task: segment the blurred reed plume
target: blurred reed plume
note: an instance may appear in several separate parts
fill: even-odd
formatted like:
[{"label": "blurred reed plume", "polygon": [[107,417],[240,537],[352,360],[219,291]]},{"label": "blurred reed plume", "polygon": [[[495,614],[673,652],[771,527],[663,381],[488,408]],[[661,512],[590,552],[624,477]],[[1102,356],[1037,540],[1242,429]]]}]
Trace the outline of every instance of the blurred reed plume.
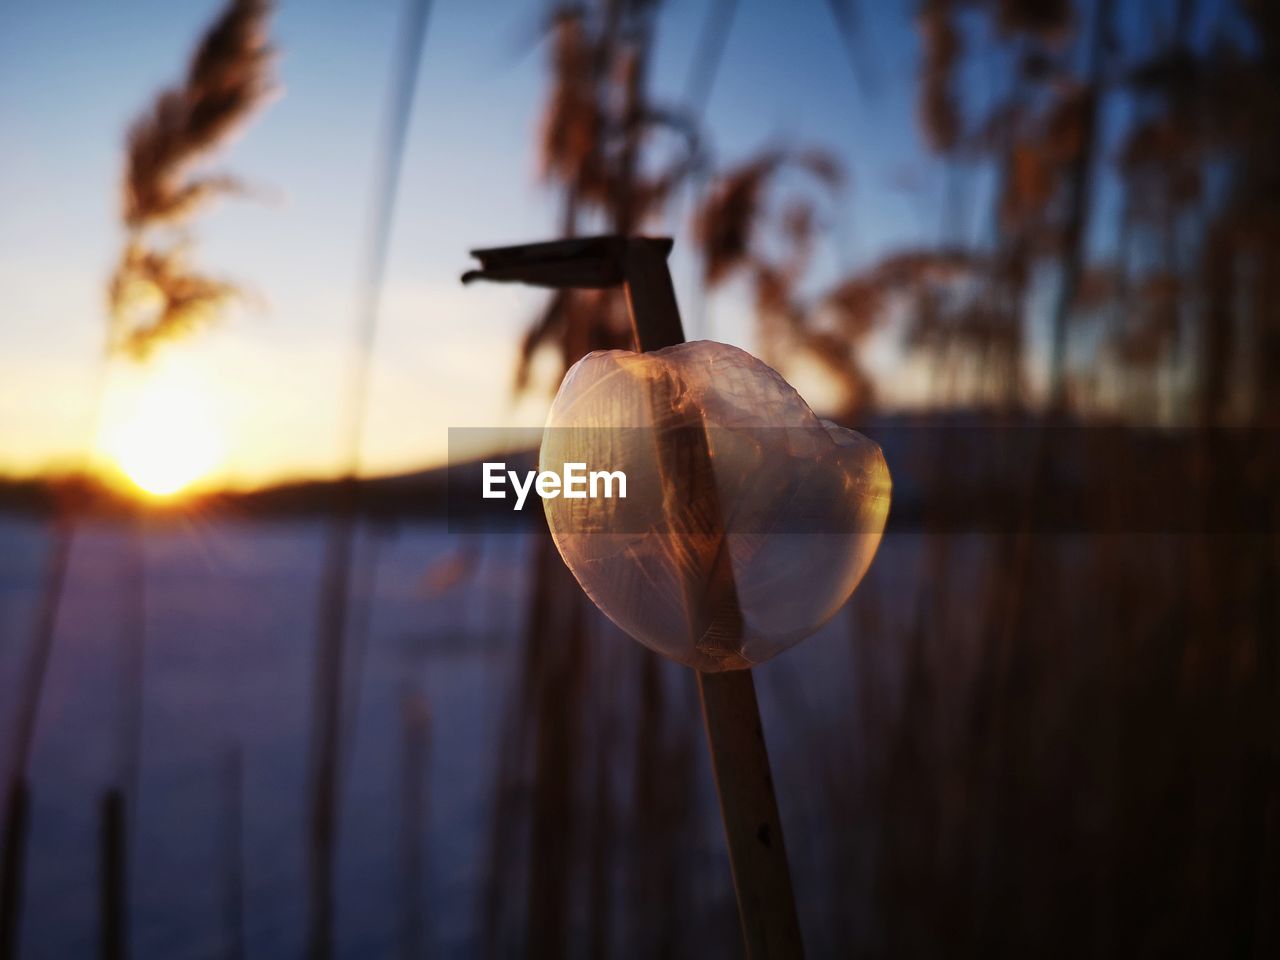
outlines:
[{"label": "blurred reed plume", "polygon": [[185,247],[177,246],[164,250],[148,248],[136,240],[130,240],[108,288],[113,320],[112,350],[119,350],[136,359],[145,359],[159,342],[181,337],[212,322],[224,306],[236,293],[235,285],[199,274],[189,268]]},{"label": "blurred reed plume", "polygon": [[[624,235],[639,231],[662,211],[703,160],[697,119],[682,107],[654,102],[646,88],[658,3],[609,0],[582,5],[558,5],[548,22],[550,87],[543,115],[538,153],[543,181],[560,189],[562,198],[561,233],[566,237],[576,236],[582,219],[607,224],[610,231]],[[615,291],[558,291],[526,332],[516,373],[516,390],[527,388],[532,359],[543,347],[559,353],[562,371],[591,350],[625,347],[632,341],[624,301]]]},{"label": "blurred reed plume", "polygon": [[945,151],[955,146],[959,138],[961,122],[952,83],[952,72],[959,58],[961,43],[959,33],[950,15],[951,0],[928,0],[920,9],[918,20],[922,51],[920,73],[920,125],[929,144],[934,150]]},{"label": "blurred reed plume", "polygon": [[[637,956],[669,954],[689,909],[688,880],[678,869],[682,841],[690,832],[699,780],[689,722],[696,709],[692,676],[668,669],[648,650],[596,643],[594,611],[542,530],[531,545],[523,653],[509,694],[495,778],[489,868],[480,908],[484,953],[565,956],[580,939],[589,942],[591,956],[609,956],[628,943]],[[547,24],[550,79],[538,148],[543,179],[561,193],[561,235],[572,238],[585,222],[621,235],[639,233],[662,213],[704,161],[696,108],[662,104],[651,98],[648,81],[660,4],[651,0],[601,0],[558,6]],[[526,332],[516,376],[516,390],[527,388],[531,361],[543,349],[556,355],[562,372],[591,350],[631,347],[634,338],[622,290],[557,290]],[[733,9],[714,3],[701,46],[718,50]],[[699,74],[695,91],[704,102],[714,70]],[[667,896],[672,903],[654,919],[650,905]],[[635,709],[635,730],[626,728],[627,704]],[[627,890],[619,908],[618,877]],[[585,922],[577,905],[589,904]]]},{"label": "blurred reed plume", "polygon": [[[101,414],[108,358],[117,353],[144,360],[156,345],[210,322],[235,291],[232,286],[192,271],[187,262],[188,239],[180,230],[200,206],[218,194],[239,190],[240,182],[226,175],[194,175],[191,169],[239,128],[272,91],[272,52],[266,38],[267,0],[232,0],[198,43],[183,85],[163,90],[128,131],[122,215],[128,238],[107,290],[110,315],[107,355],[100,366],[95,402],[94,429]],[[8,763],[3,823],[4,855],[0,881],[0,959],[17,955],[31,793],[27,775],[35,730],[63,600],[80,505],[74,491],[60,498],[48,565],[42,579],[40,608],[17,702],[17,716]],[[136,521],[131,528],[136,560],[125,571],[132,610],[121,630],[128,661],[122,668],[123,711],[120,728],[119,786],[107,790],[102,807],[101,911],[103,956],[124,955],[128,915],[126,803],[136,804],[138,759],[141,739],[142,665],[145,620],[143,532]],[[155,236],[167,228],[169,237]]]},{"label": "blurred reed plume", "polygon": [[[838,189],[844,180],[844,172],[838,160],[826,152],[818,150],[800,151],[767,150],[724,174],[695,215],[694,236],[704,253],[705,280],[710,285],[715,286],[736,268],[761,255],[758,250],[767,188],[785,166],[803,170],[832,190]],[[809,226],[815,208],[810,204],[788,207],[785,215],[797,248],[804,248],[810,238]]]},{"label": "blurred reed plume", "polygon": [[276,88],[272,73],[275,57],[267,35],[270,0],[230,0],[221,15],[211,24],[195,50],[183,83],[164,89],[134,123],[128,133],[122,216],[129,237],[109,286],[109,303],[112,320],[110,348],[142,360],[159,344],[211,323],[236,291],[233,285],[204,276],[190,268],[187,255],[188,242],[182,231],[195,213],[215,196],[244,191],[243,181],[227,174],[196,173],[194,168],[220,147],[264,104]]},{"label": "blurred reed plume", "polygon": [[[871,270],[846,275],[816,295],[802,293],[816,247],[826,226],[820,212],[833,201],[848,177],[840,161],[824,149],[789,150],[766,148],[722,173],[695,211],[692,227],[694,241],[702,254],[704,282],[710,290],[741,274],[753,285],[761,351],[766,360],[782,366],[788,356],[803,354],[820,364],[840,392],[839,406],[830,413],[848,423],[873,402],[873,385],[858,356],[862,343],[881,319],[889,296],[904,290],[937,259],[895,256]],[[781,182],[798,173],[818,187],[818,193]]]}]

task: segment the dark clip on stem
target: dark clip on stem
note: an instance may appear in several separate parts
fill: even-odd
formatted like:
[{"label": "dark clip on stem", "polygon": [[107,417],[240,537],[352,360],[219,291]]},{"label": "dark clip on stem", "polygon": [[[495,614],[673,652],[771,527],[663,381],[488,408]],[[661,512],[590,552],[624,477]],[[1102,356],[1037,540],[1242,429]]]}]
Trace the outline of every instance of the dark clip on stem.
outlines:
[{"label": "dark clip on stem", "polygon": [[470,251],[480,262],[480,269],[467,271],[462,277],[463,284],[479,280],[520,283],[547,288],[606,288],[623,284],[626,279],[626,258],[629,245],[637,243],[651,244],[659,247],[664,258],[670,251],[673,242],[668,238],[627,238],[616,234]]}]

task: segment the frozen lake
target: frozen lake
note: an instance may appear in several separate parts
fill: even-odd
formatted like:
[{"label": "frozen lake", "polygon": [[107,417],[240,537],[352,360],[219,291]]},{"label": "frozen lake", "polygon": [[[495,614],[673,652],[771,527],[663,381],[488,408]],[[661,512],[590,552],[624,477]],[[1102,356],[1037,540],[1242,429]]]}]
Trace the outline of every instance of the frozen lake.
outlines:
[{"label": "frozen lake", "polygon": [[[203,957],[225,949],[232,754],[242,756],[244,931],[249,956],[300,956],[305,937],[306,772],[316,611],[324,526],[316,520],[266,522],[197,517],[151,523],[144,534],[144,676],[138,800],[131,817],[130,862],[131,943],[136,957]],[[336,937],[341,955],[385,955],[394,951],[397,919],[398,823],[405,695],[421,695],[431,714],[423,917],[435,950],[461,956],[475,946],[487,868],[500,736],[518,666],[533,536],[513,533],[452,534],[438,524],[362,528],[358,543],[353,639],[346,674],[352,704],[338,859]],[[103,790],[121,781],[121,706],[129,645],[125,612],[137,585],[130,575],[130,536],[120,525],[97,521],[79,528],[31,759],[33,806],[23,927],[23,957],[85,956],[96,948],[98,806]],[[757,672],[802,910],[815,921],[824,910],[826,810],[808,786],[832,756],[842,757],[859,708],[854,696],[852,645],[863,596],[909,598],[919,575],[920,537],[888,536],[863,591],[819,634]],[[49,532],[38,520],[0,518],[0,692],[8,751],[17,686],[32,630]],[[703,835],[690,851],[691,867],[706,875],[717,904],[731,896],[701,732],[696,736]],[[897,635],[909,604],[875,603],[878,630]],[[629,648],[631,642],[600,618],[590,642]],[[675,666],[667,670],[678,697],[687,697],[692,678]],[[827,730],[822,744],[796,742]]]}]

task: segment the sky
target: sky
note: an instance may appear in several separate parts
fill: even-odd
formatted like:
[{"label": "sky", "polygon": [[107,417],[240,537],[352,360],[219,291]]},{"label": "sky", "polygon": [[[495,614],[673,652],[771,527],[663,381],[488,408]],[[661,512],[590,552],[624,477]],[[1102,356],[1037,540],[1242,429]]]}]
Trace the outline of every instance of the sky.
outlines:
[{"label": "sky", "polygon": [[[160,350],[147,366],[114,361],[106,370],[105,402],[94,419],[106,322],[104,287],[122,243],[118,199],[124,130],[160,87],[181,77],[193,42],[220,7],[218,0],[63,0],[0,6],[0,405],[0,474],[21,475],[75,465],[86,449],[102,450],[111,429],[157,380],[199,384],[203,419],[221,440],[209,483],[241,486],[341,472],[341,387],[356,323],[356,294],[401,0],[282,2],[274,24],[283,93],[214,163],[249,180],[256,196],[225,201],[197,219],[195,257],[200,269],[237,281],[250,296],[218,326]],[[548,79],[538,4],[477,0],[434,0],[417,87],[379,322],[361,472],[397,473],[444,461],[449,427],[540,424],[547,396],[513,399],[511,387],[518,338],[545,294],[507,285],[460,286],[469,248],[554,237],[559,198],[537,178],[535,144]],[[912,242],[938,240],[940,164],[922,147],[915,116],[916,35],[905,4],[864,4],[863,42],[874,86],[859,89],[825,0],[741,0],[704,117],[715,162],[727,166],[770,144],[827,147],[849,164],[851,182],[823,215],[832,228],[817,257],[815,283]],[[753,348],[753,321],[744,291],[731,287],[700,306],[685,203],[681,214],[649,228],[676,236],[673,270],[689,333]],[[680,102],[709,0],[673,0],[661,13],[652,81],[656,101]],[[910,394],[911,373],[897,366],[892,343],[873,343],[869,360],[889,400]]]}]

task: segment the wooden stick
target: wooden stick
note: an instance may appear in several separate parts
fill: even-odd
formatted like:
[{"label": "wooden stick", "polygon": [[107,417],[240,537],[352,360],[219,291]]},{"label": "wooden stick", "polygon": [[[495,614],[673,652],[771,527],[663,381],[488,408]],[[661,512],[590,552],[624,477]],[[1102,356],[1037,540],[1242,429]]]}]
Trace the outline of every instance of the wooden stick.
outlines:
[{"label": "wooden stick", "polygon": [[42,581],[41,600],[32,644],[29,650],[18,695],[19,703],[5,786],[3,868],[0,872],[0,960],[16,957],[19,943],[19,927],[24,896],[26,850],[30,793],[28,778],[28,767],[68,572],[75,533],[74,515],[70,506],[60,503],[56,518],[50,556]]},{"label": "wooden stick", "polygon": [[223,891],[224,957],[228,960],[240,960],[245,956],[244,917],[244,854],[243,795],[244,791],[243,748],[236,742],[227,752],[224,768],[223,826],[222,837],[224,859],[223,864]]},{"label": "wooden stick", "polygon": [[2,873],[0,877],[0,960],[12,960],[18,956],[19,938],[19,924],[23,899],[24,866],[28,825],[29,789],[25,778],[15,777],[9,784],[4,827],[4,845]]},{"label": "wooden stick", "polygon": [[127,955],[127,886],[125,857],[126,847],[124,798],[119,789],[111,788],[103,795],[100,808],[100,861],[99,865],[100,955],[104,960],[123,960]]},{"label": "wooden stick", "polygon": [[803,945],[753,677],[749,670],[734,670],[714,674],[697,672],[701,703],[729,852],[744,940],[749,958],[803,957]]},{"label": "wooden stick", "polygon": [[[803,956],[803,947],[753,679],[748,669],[697,675],[706,732],[716,779],[747,956],[752,959]],[[463,275],[463,282],[485,280],[522,283],[552,288],[625,286],[637,350],[650,351],[686,342],[666,257],[673,246],[670,239],[611,235],[471,251],[482,266]],[[705,570],[696,571],[685,589],[696,592],[703,622],[689,625],[704,654],[730,656],[743,626],[732,571],[722,535],[724,525],[704,523],[708,537]],[[684,445],[667,459],[682,482],[707,483],[709,450],[698,438],[698,431],[679,428]],[[702,489],[699,498],[714,497],[714,490]]]},{"label": "wooden stick", "polygon": [[[719,673],[697,673],[702,710],[728,846],[745,947],[749,959],[803,956],[803,946],[753,678],[748,669]],[[624,264],[625,285],[637,348],[644,352],[684,342],[683,329],[667,263],[670,241],[628,238]],[[736,598],[726,551],[719,552],[725,562],[714,565],[727,580],[726,589]]]},{"label": "wooden stick", "polygon": [[410,687],[401,695],[402,717],[397,891],[399,895],[399,956],[409,960],[427,955],[427,917],[424,909],[426,872],[424,849],[427,838],[429,784],[428,779],[431,729],[428,705],[421,693]]}]

